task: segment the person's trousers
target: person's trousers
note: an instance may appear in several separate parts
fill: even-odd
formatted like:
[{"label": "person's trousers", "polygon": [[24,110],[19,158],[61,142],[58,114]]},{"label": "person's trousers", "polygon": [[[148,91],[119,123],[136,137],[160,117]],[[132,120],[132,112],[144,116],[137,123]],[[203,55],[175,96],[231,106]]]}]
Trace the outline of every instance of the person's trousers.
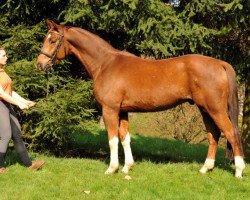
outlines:
[{"label": "person's trousers", "polygon": [[1,100],[0,101],[0,167],[3,167],[6,153],[10,140],[12,139],[14,144],[14,147],[21,161],[25,166],[29,167],[32,163],[28,155],[28,153],[23,141],[23,139],[21,133],[21,128],[15,112],[10,104]]}]

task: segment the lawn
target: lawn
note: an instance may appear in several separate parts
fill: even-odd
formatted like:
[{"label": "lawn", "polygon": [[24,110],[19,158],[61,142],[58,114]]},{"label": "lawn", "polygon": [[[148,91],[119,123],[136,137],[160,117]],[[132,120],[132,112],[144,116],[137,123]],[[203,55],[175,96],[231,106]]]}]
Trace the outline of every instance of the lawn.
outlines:
[{"label": "lawn", "polygon": [[[172,141],[160,138],[146,137],[135,135],[132,136],[132,149],[137,163],[129,174],[130,180],[126,179],[124,174],[120,172],[108,176],[103,174],[108,166],[109,158],[107,142],[107,137],[105,131],[96,131],[98,132],[74,136],[74,140],[72,140],[72,150],[64,157],[57,157],[32,153],[33,159],[42,159],[46,160],[46,164],[43,169],[36,171],[31,171],[23,167],[16,162],[16,158],[11,151],[7,161],[9,172],[0,176],[0,184],[1,200],[23,199],[27,200],[52,199],[92,199],[96,200],[101,199],[134,199],[199,199],[249,199],[250,194],[249,165],[247,165],[244,176],[241,180],[234,178],[234,165],[230,164],[224,157],[225,149],[219,149],[215,170],[204,175],[198,172],[206,156],[207,146],[203,145],[194,145],[188,144],[178,141]],[[123,160],[123,154],[120,150],[121,169]]]}]

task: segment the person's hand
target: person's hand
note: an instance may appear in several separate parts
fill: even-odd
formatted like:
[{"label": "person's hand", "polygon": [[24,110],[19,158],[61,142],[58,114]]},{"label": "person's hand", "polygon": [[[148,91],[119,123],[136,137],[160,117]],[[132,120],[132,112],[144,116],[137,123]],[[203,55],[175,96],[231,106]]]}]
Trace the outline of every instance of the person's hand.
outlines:
[{"label": "person's hand", "polygon": [[18,105],[20,109],[25,110],[25,109],[29,109],[29,106],[25,103],[20,102]]},{"label": "person's hand", "polygon": [[26,103],[28,106],[28,108],[33,107],[36,103],[32,101],[27,101]]}]

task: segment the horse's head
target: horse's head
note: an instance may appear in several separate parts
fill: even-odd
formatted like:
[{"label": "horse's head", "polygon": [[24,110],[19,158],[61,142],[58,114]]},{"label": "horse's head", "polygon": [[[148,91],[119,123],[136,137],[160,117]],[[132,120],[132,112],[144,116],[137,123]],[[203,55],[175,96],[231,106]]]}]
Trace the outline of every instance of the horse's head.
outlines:
[{"label": "horse's head", "polygon": [[64,31],[65,31],[63,26],[59,25],[52,21],[46,20],[47,26],[48,24],[49,29],[48,33],[47,33],[43,43],[43,46],[39,55],[37,59],[37,68],[40,70],[47,70],[51,68],[52,68],[53,64],[59,63],[58,62],[58,61],[66,57],[67,55],[68,50],[64,36]]}]

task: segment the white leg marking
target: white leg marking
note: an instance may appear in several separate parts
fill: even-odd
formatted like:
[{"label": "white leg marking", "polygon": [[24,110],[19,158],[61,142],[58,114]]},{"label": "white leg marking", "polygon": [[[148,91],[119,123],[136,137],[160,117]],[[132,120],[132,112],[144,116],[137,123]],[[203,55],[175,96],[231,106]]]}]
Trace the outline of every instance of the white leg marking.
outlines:
[{"label": "white leg marking", "polygon": [[119,140],[117,136],[114,136],[110,141],[109,139],[110,153],[110,163],[109,167],[106,171],[105,174],[111,174],[117,171],[119,166],[118,153],[118,144]]},{"label": "white leg marking", "polygon": [[234,157],[236,170],[235,173],[235,177],[238,178],[242,178],[242,173],[245,168],[245,163],[242,156],[236,156]]},{"label": "white leg marking", "polygon": [[214,168],[214,165],[215,161],[216,160],[212,159],[207,158],[205,161],[204,165],[203,166],[200,170],[200,173],[204,174],[208,171]]},{"label": "white leg marking", "polygon": [[128,132],[127,134],[124,141],[123,140],[122,145],[124,150],[125,158],[125,164],[122,170],[123,173],[128,173],[129,169],[133,166],[134,162],[134,160],[132,154],[130,143],[131,141],[130,135]]}]

